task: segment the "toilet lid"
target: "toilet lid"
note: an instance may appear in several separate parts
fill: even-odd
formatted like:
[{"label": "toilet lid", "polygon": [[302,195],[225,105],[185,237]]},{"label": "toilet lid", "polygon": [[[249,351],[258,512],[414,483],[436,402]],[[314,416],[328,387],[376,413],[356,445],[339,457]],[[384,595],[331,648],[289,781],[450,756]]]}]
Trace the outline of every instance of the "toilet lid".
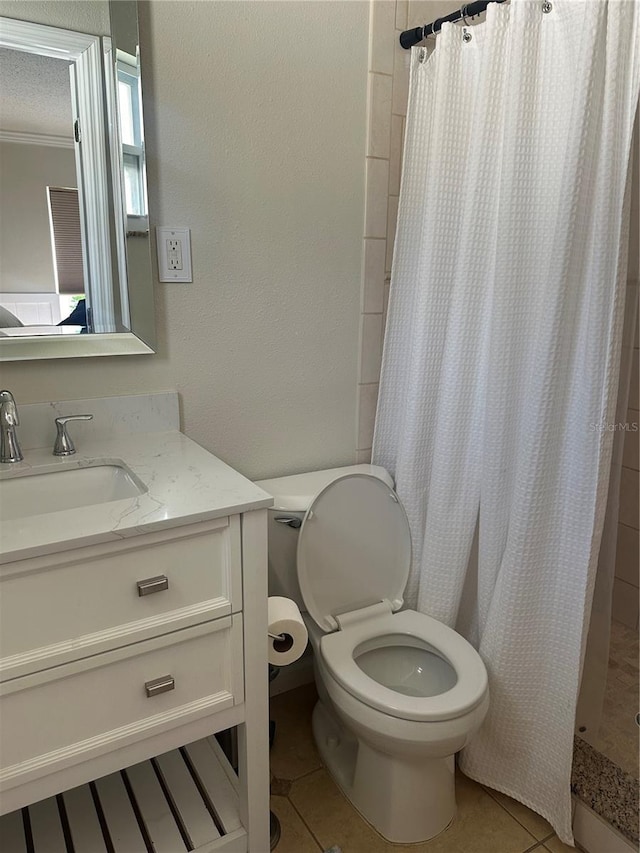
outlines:
[{"label": "toilet lid", "polygon": [[323,630],[332,631],[339,628],[335,616],[387,600],[395,612],[402,606],[404,589],[408,578],[411,558],[411,545],[409,525],[404,509],[394,491],[382,481],[369,475],[351,474],[334,480],[317,495],[306,514],[300,531],[297,549],[298,578],[303,599],[310,615]]}]

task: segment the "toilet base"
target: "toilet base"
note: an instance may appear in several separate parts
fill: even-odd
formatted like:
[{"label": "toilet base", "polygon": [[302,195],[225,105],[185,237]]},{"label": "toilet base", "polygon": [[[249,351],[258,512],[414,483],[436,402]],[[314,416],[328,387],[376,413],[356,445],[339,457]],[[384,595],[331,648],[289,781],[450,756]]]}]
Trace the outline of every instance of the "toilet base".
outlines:
[{"label": "toilet base", "polygon": [[383,753],[352,735],[322,701],[318,701],[313,712],[312,724],[315,741],[322,759],[333,778],[353,805],[374,828],[389,841],[397,843],[414,843],[429,840],[447,828],[455,814],[454,757],[406,759]]}]

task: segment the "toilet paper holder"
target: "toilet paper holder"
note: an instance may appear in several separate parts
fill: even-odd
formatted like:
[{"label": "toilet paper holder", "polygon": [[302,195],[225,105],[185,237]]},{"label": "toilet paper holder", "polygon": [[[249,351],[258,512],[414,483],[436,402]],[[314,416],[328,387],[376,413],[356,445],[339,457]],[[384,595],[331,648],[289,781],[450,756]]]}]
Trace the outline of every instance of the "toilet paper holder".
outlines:
[{"label": "toilet paper holder", "polygon": [[268,616],[266,628],[268,639],[267,643],[269,662],[276,666],[285,666],[297,660],[302,654],[307,645],[308,637],[307,630],[297,604],[294,600],[281,596],[269,596],[268,601]]},{"label": "toilet paper holder", "polygon": [[293,637],[289,633],[275,634],[268,631],[268,637],[274,640],[273,647],[276,652],[284,653],[290,650],[294,643]]}]

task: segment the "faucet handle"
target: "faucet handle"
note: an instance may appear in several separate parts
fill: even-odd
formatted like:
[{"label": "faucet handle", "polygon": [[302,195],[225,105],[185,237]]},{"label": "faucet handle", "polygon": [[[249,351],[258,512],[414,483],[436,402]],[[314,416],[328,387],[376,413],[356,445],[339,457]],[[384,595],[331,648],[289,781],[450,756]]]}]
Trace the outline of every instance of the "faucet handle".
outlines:
[{"label": "faucet handle", "polygon": [[20,423],[17,405],[12,393],[7,390],[2,390],[0,393],[0,417],[4,425],[9,426],[18,426]]},{"label": "faucet handle", "polygon": [[55,421],[57,429],[57,435],[53,451],[53,455],[60,456],[67,456],[75,454],[76,450],[72,440],[68,433],[66,424],[70,421],[87,421],[93,419],[93,414],[82,414],[80,415],[75,415],[56,417]]},{"label": "faucet handle", "polygon": [[16,463],[24,459],[16,433],[16,428],[20,423],[17,405],[11,392],[3,389],[0,393],[0,463]]}]

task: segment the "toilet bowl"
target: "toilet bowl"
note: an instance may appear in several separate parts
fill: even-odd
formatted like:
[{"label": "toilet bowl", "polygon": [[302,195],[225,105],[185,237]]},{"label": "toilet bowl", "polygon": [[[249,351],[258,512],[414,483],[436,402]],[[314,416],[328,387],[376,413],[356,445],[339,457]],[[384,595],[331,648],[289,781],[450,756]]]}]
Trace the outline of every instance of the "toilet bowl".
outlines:
[{"label": "toilet bowl", "polygon": [[[303,609],[314,654],[314,667],[319,699],[313,714],[313,733],[322,759],[341,789],[368,822],[388,840],[404,844],[428,840],[446,828],[455,814],[454,755],[469,742],[486,715],[489,699],[486,668],[478,654],[462,636],[426,614],[401,609],[411,558],[409,524],[387,472],[375,466],[357,466],[260,482],[275,498],[275,508],[269,511],[269,568],[272,591],[296,598]],[[295,558],[293,562],[292,536],[295,540]]]}]

